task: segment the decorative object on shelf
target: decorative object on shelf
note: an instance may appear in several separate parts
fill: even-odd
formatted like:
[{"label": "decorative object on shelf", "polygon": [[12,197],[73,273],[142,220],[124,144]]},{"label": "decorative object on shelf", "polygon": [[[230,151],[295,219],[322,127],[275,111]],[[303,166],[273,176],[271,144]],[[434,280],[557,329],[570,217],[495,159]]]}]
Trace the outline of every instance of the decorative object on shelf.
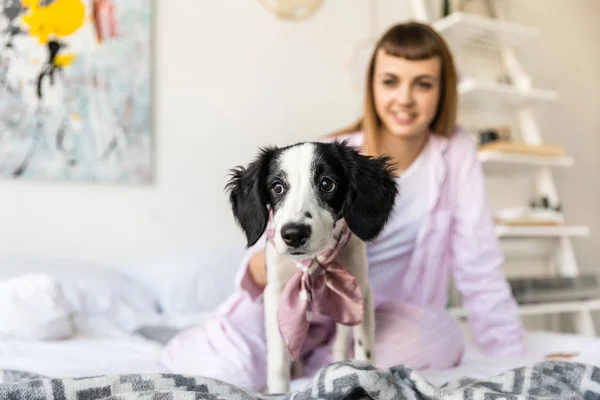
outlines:
[{"label": "decorative object on shelf", "polygon": [[560,203],[557,203],[553,205],[550,204],[550,199],[546,196],[540,196],[539,199],[532,199],[529,204],[531,209],[534,210],[538,209],[545,210],[552,210],[557,212],[561,212],[562,211],[562,207]]},{"label": "decorative object on shelf", "polygon": [[263,7],[278,17],[285,20],[296,21],[308,19],[310,17],[315,14],[322,4],[322,0],[259,0]]},{"label": "decorative object on shelf", "polygon": [[508,85],[512,85],[513,83],[512,79],[511,79],[510,75],[506,74],[501,74],[496,77],[496,82],[501,84]]},{"label": "decorative object on shelf", "polygon": [[450,0],[442,0],[442,17],[446,17],[451,14],[450,7]]},{"label": "decorative object on shelf", "polygon": [[470,0],[441,0],[442,4],[442,10],[441,15],[442,17],[446,17],[450,15],[450,14],[454,12],[463,11],[465,4]]},{"label": "decorative object on shelf", "polygon": [[513,295],[519,304],[530,304],[565,301],[577,301],[594,299],[600,297],[600,287],[597,276],[593,274],[583,274],[576,277],[545,277],[515,278],[509,279],[509,284],[512,290]]},{"label": "decorative object on shelf", "polygon": [[483,129],[479,131],[479,145],[481,146],[499,141],[504,142],[509,142],[511,139],[510,128],[506,126],[502,126],[497,128],[489,128]]},{"label": "decorative object on shelf", "polygon": [[0,177],[24,180],[74,181],[144,184],[152,183],[154,172],[151,98],[152,94],[151,57],[152,2],[140,0],[30,0],[26,2],[0,2],[0,35]]},{"label": "decorative object on shelf", "polygon": [[[441,17],[443,18],[448,16],[452,14],[452,13],[464,11],[466,4],[474,0],[441,0],[442,4],[442,8]],[[495,18],[496,14],[492,2],[494,0],[477,0],[483,2],[490,17]]]}]

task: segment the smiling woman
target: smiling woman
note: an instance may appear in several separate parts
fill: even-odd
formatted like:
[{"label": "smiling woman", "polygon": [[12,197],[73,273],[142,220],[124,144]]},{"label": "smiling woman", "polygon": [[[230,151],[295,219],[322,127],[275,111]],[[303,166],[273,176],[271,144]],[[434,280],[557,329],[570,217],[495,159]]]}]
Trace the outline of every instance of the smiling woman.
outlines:
[{"label": "smiling woman", "polygon": [[[442,37],[427,25],[418,23],[407,23],[397,25],[388,30],[378,41],[367,68],[367,80],[365,85],[364,114],[360,121],[353,125],[332,135],[337,136],[348,133],[363,132],[365,153],[372,155],[380,155],[384,151],[394,159],[399,171],[406,170],[423,148],[428,137],[427,132],[444,136],[450,135],[455,128],[458,95],[457,90],[457,74],[452,56]],[[398,146],[399,138],[403,138],[404,146]],[[408,151],[400,151],[399,147],[405,147],[409,145]]]}]

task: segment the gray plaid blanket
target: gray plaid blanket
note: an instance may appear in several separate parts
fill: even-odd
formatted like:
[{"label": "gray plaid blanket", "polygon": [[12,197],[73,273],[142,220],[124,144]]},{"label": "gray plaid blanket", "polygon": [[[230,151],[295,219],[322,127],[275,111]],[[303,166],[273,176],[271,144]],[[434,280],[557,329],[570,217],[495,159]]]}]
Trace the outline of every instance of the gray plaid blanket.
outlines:
[{"label": "gray plaid blanket", "polygon": [[79,378],[49,378],[18,371],[2,371],[0,386],[0,400],[173,400],[196,399],[274,400],[345,399],[410,400],[414,399],[451,400],[501,399],[505,400],[572,399],[600,400],[600,368],[576,363],[549,361],[509,371],[491,379],[481,381],[469,379],[461,380],[439,387],[431,385],[415,371],[401,366],[385,369],[375,369],[359,363],[349,361],[329,365],[320,371],[304,391],[277,395],[267,395],[248,392],[238,387],[219,381],[207,378],[169,374],[139,374],[113,375]]}]

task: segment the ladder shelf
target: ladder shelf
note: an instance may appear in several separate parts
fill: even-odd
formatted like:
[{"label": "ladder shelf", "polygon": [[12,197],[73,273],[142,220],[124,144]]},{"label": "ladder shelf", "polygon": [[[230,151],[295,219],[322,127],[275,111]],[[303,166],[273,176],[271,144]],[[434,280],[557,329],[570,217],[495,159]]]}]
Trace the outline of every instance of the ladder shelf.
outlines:
[{"label": "ladder shelf", "polygon": [[[533,109],[557,101],[560,96],[553,90],[535,88],[515,53],[515,49],[540,38],[542,34],[540,29],[504,20],[498,8],[493,10],[495,18],[463,12],[452,12],[447,16],[434,21],[429,16],[430,12],[425,0],[411,0],[414,18],[429,23],[444,37],[456,59],[463,51],[488,57],[492,53],[498,55],[507,74],[507,83],[480,80],[467,76],[461,78],[458,89],[461,107],[478,112],[487,119],[508,111],[516,115],[522,142],[515,146],[515,152],[500,148],[505,144],[479,147],[478,156],[485,174],[501,175],[532,174],[535,178],[535,188],[537,195],[546,197],[549,204],[559,204],[558,193],[552,172],[554,168],[572,167],[574,160],[560,149],[544,144],[542,134]],[[500,239],[527,240],[531,238],[557,240],[555,259],[558,276],[571,277],[580,275],[571,240],[575,237],[587,236],[591,232],[587,226],[570,225],[561,220],[565,218],[560,211],[559,215],[561,223],[543,224],[496,223],[496,232]],[[572,316],[578,334],[596,336],[596,329],[591,315],[592,311],[600,310],[600,299],[562,301],[519,305],[520,315],[539,315],[568,313]],[[468,315],[462,307],[450,308],[451,314],[464,319]]]}]

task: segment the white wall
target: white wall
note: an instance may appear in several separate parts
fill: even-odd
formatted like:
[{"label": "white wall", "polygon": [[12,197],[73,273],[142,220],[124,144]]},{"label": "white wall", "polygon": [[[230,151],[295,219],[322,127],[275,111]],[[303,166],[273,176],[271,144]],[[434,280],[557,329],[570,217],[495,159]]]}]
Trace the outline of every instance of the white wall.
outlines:
[{"label": "white wall", "polygon": [[[259,145],[287,143],[316,137],[354,121],[360,108],[361,96],[352,88],[349,59],[357,42],[368,37],[368,0],[327,0],[315,16],[303,22],[284,22],[271,15],[255,0],[156,0],[155,103],[157,183],[148,187],[19,182],[5,181],[0,182],[0,256],[13,255],[72,257],[109,263],[141,258],[175,249],[197,249],[227,242],[244,246],[240,230],[235,226],[223,188],[228,168],[250,161]],[[599,37],[600,3],[596,0],[552,0],[552,15],[545,0],[500,0],[510,19],[542,28],[544,36],[539,46],[530,47],[522,56],[536,86],[557,90],[562,100],[542,114],[544,134],[550,141],[564,144],[577,161],[574,169],[558,172],[559,189],[569,220],[590,224],[595,236],[575,242],[578,259],[590,269],[600,257],[598,242],[600,227],[600,180],[596,179],[600,165],[600,73]],[[379,0],[377,33],[410,16],[409,1]],[[573,142],[575,136],[583,142]]]},{"label": "white wall", "polygon": [[[250,160],[259,146],[268,143],[280,144],[314,138],[354,121],[358,114],[360,98],[351,88],[347,64],[355,43],[367,36],[367,1],[328,0],[313,18],[304,22],[282,22],[269,13],[256,0],[156,0],[155,101],[155,123],[157,159],[157,177],[155,185],[148,187],[19,182],[5,181],[0,182],[0,256],[14,255],[72,257],[108,263],[140,258],[174,249],[206,247],[227,241],[243,246],[241,232],[235,225],[223,190],[227,169]],[[406,4],[396,1],[381,1],[381,21],[401,20],[407,16]]]}]

